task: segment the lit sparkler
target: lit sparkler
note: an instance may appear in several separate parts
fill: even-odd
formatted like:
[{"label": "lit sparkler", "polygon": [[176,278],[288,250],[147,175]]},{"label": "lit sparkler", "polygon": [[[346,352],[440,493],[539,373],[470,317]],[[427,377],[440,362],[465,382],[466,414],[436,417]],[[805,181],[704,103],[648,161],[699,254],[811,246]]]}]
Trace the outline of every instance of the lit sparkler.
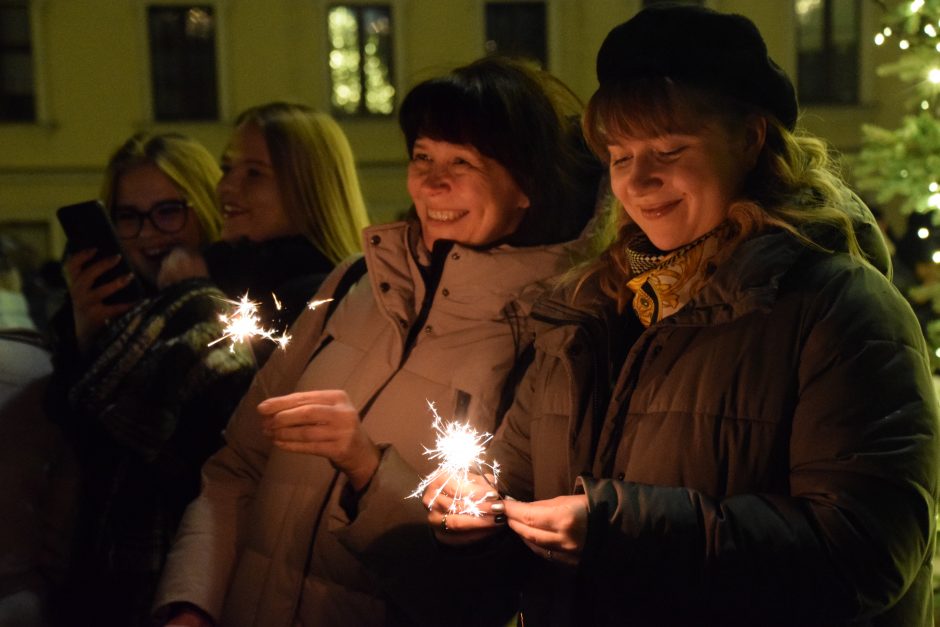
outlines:
[{"label": "lit sparkler", "polygon": [[259,302],[249,300],[247,292],[239,301],[224,301],[236,307],[230,314],[220,314],[219,319],[224,324],[223,335],[209,344],[210,346],[225,340],[230,340],[232,349],[237,344],[255,337],[266,339],[273,342],[283,349],[290,342],[290,336],[285,332],[279,333],[275,330],[266,328],[261,325],[257,314]]},{"label": "lit sparkler", "polygon": [[[499,464],[495,461],[491,464],[482,459],[486,444],[494,437],[488,433],[479,433],[470,426],[468,422],[450,422],[445,424],[430,400],[428,404],[434,418],[432,426],[437,433],[435,447],[431,449],[425,447],[425,455],[432,460],[439,460],[439,466],[421,481],[409,498],[421,496],[429,484],[446,475],[447,479],[435,492],[431,504],[439,497],[447,483],[451,483],[455,490],[453,501],[447,513],[464,514],[476,516],[484,515],[479,505],[486,500],[486,496],[474,497],[471,487],[475,486],[469,476],[471,471],[479,474],[496,490],[499,472]],[[491,484],[485,473],[487,469],[494,476]]]},{"label": "lit sparkler", "polygon": [[[269,329],[261,325],[258,315],[258,302],[249,300],[247,292],[239,301],[224,300],[235,307],[234,311],[229,314],[222,314],[218,316],[224,325],[222,337],[211,342],[209,346],[225,340],[230,340],[232,349],[234,349],[235,344],[248,341],[252,338],[262,338],[273,342],[284,350],[292,337],[285,331],[280,333],[273,329]],[[307,308],[314,310],[320,305],[333,300],[332,298],[318,300],[312,300],[307,303]],[[276,310],[281,311],[282,303],[273,292],[272,297]]]}]

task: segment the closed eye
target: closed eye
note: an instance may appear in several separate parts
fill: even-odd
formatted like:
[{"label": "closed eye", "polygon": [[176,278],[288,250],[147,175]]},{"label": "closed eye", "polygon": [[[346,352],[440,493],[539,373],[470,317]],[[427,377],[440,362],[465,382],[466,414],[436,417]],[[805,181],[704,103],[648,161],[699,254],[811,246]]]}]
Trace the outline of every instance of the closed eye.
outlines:
[{"label": "closed eye", "polygon": [[675,148],[667,150],[657,151],[657,156],[662,159],[669,159],[677,157],[686,149],[686,146],[680,146]]}]

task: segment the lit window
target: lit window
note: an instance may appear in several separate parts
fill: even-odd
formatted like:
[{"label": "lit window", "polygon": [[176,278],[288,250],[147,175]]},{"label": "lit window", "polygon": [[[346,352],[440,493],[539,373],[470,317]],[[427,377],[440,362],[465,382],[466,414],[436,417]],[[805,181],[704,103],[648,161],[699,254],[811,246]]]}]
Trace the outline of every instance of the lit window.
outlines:
[{"label": "lit window", "polygon": [[30,31],[28,0],[0,0],[0,121],[34,121],[36,117],[35,89],[33,71],[33,58]]},{"label": "lit window", "polygon": [[389,115],[393,113],[395,102],[395,89],[393,85],[392,66],[391,11],[388,5],[338,5],[330,8],[328,18],[328,34],[330,46],[329,62],[331,81],[331,104],[335,112],[346,115]]},{"label": "lit window", "polygon": [[485,48],[487,53],[528,59],[536,61],[543,67],[547,67],[546,21],[546,10],[544,2],[487,2],[485,6],[486,39]]},{"label": "lit window", "polygon": [[860,4],[858,0],[795,0],[797,23],[798,68],[797,72],[799,97],[801,102],[807,104],[856,104],[859,98]]},{"label": "lit window", "polygon": [[153,108],[154,118],[158,121],[213,120],[218,119],[218,97],[215,41],[216,33],[216,20],[211,6],[149,6],[148,11],[148,26],[152,80]]}]

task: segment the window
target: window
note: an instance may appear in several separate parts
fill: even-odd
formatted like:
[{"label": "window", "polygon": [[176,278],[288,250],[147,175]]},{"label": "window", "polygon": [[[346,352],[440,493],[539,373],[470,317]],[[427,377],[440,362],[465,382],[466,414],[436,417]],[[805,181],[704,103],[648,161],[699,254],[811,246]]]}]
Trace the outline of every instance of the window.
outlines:
[{"label": "window", "polygon": [[856,104],[859,100],[860,4],[858,0],[796,0],[798,64],[797,68],[798,90],[801,102],[808,104]]},{"label": "window", "polygon": [[153,113],[156,121],[214,120],[218,118],[218,93],[216,61],[216,20],[211,6],[175,6],[149,6],[147,15],[152,81]]},{"label": "window", "polygon": [[487,53],[526,58],[536,61],[543,67],[547,67],[546,22],[546,8],[544,2],[488,2],[485,6],[485,16],[486,36],[485,49]]},{"label": "window", "polygon": [[30,32],[29,9],[27,0],[0,0],[0,121],[34,121],[36,117],[36,105],[32,49]]},{"label": "window", "polygon": [[328,16],[329,62],[331,82],[331,104],[334,112],[344,115],[392,115],[395,104],[395,89],[393,85],[392,63],[391,12],[389,5],[337,5],[330,8]]}]

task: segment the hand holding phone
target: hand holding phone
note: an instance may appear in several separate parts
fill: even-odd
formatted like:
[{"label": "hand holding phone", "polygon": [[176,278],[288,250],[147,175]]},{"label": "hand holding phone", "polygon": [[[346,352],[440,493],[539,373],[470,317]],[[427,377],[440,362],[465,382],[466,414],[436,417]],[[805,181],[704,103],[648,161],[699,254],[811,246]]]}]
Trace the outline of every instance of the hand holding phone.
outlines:
[{"label": "hand holding phone", "polygon": [[113,318],[127,311],[143,294],[143,288],[124,258],[120,243],[99,201],[89,201],[60,208],[57,215],[68,238],[66,249],[67,255],[64,265],[73,306],[76,338],[81,349],[86,349],[95,335]]},{"label": "hand holding phone", "polygon": [[[90,269],[91,265],[103,260],[120,256],[116,263],[102,267],[91,286],[97,288],[128,275],[133,276],[133,271],[125,260],[119,240],[100,202],[96,199],[62,207],[57,210],[57,216],[67,236],[66,252],[69,257],[81,251],[94,249],[94,255],[82,264],[82,269]],[[138,279],[134,277],[128,284],[103,299],[106,304],[131,303],[140,299],[144,292]]]}]

